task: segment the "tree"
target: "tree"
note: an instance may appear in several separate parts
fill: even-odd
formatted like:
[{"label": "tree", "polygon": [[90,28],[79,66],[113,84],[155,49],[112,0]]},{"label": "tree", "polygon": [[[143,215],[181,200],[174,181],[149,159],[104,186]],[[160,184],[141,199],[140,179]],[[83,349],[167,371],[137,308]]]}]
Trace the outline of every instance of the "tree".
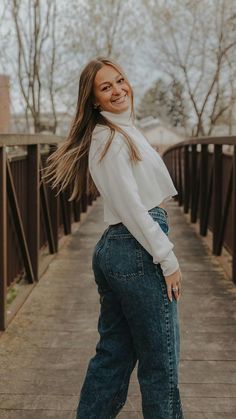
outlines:
[{"label": "tree", "polygon": [[4,28],[4,30],[3,30],[6,13],[7,8],[7,4],[6,0],[2,0],[2,1],[0,4],[0,23],[1,35],[3,36],[0,36],[0,57],[1,71],[5,72],[4,63],[4,53],[6,47],[7,49],[7,37],[9,34],[9,28]]},{"label": "tree", "polygon": [[66,17],[66,22],[64,28],[64,33],[66,33],[65,44],[72,52],[81,54],[86,60],[94,56],[103,55],[118,59],[122,54],[122,58],[126,53],[131,58],[135,48],[138,44],[142,35],[139,28],[140,10],[141,5],[139,1],[131,0],[124,1],[122,0],[91,0],[87,2],[79,2],[76,0],[71,0],[70,7],[66,5],[64,13]]},{"label": "tree", "polygon": [[[15,30],[17,50],[17,64],[15,69],[17,76],[21,93],[23,98],[25,115],[28,127],[29,127],[29,115],[33,118],[34,132],[40,132],[44,130],[48,130],[55,133],[57,125],[57,120],[55,102],[55,95],[54,84],[56,57],[56,35],[55,37],[57,12],[56,5],[56,0],[46,0],[43,6],[41,0],[30,0],[26,1],[16,0],[10,0],[10,8]],[[52,116],[49,124],[44,122],[42,114],[47,110]]]},{"label": "tree", "polygon": [[81,69],[87,61],[97,56],[106,56],[117,60],[126,70],[130,75],[131,81],[135,78],[140,69],[134,65],[136,55],[140,44],[144,35],[145,28],[140,29],[140,22],[143,16],[143,12],[141,0],[128,0],[125,2],[122,0],[91,0],[87,2],[83,1],[71,0],[68,8],[68,2],[61,11],[60,38],[63,50],[64,62],[67,72],[64,72],[64,82],[67,86],[67,93],[63,100],[67,109],[74,110],[75,104],[75,97],[74,93],[78,83],[79,73]]},{"label": "tree", "polygon": [[169,90],[168,115],[170,116],[171,120],[171,124],[175,127],[179,126],[186,127],[186,125],[188,117],[187,118],[188,108],[187,103],[185,99],[184,92],[184,88],[181,82],[177,81],[179,80],[172,79],[172,80],[169,85]]},{"label": "tree", "polygon": [[146,91],[141,101],[141,105],[138,110],[138,117],[140,118],[150,116],[161,119],[164,122],[176,127],[179,126],[185,126],[187,117],[186,116],[187,111],[185,101],[183,95],[183,87],[180,82],[176,80],[172,80],[168,83],[160,79],[155,81],[153,85]]},{"label": "tree", "polygon": [[147,0],[145,1],[152,25],[152,30],[154,34],[155,56],[159,58],[157,63],[173,81],[177,77],[184,87],[184,93],[191,106],[190,117],[192,127],[191,134],[197,136],[211,134],[218,120],[234,106],[236,95],[235,71],[236,43],[236,15],[234,9],[234,2],[230,0],[218,0],[211,2],[204,0],[200,1],[192,0],[181,0],[175,3],[169,0],[164,3],[157,0]]}]

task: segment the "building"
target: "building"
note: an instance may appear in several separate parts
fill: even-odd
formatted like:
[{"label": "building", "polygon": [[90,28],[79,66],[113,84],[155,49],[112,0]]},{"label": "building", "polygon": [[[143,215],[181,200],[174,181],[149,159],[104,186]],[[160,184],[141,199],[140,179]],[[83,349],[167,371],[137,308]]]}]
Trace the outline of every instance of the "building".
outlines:
[{"label": "building", "polygon": [[[24,113],[19,113],[12,115],[11,128],[11,133],[25,133],[34,134],[34,125],[33,120],[31,115],[29,115],[28,120],[28,127],[27,125],[26,118]],[[72,120],[72,116],[66,113],[58,112],[57,115],[57,126],[56,135],[63,136],[67,136]],[[51,131],[50,126],[53,116],[49,113],[41,113],[41,120],[45,126],[45,130],[40,133],[43,134],[52,134],[52,129]]]},{"label": "building", "polygon": [[139,128],[141,129],[151,145],[161,154],[162,154],[165,149],[174,144],[183,141],[185,136],[183,132],[183,134],[174,130],[174,128],[170,127],[157,118],[149,117],[139,121]]},{"label": "building", "polygon": [[10,96],[9,81],[9,77],[5,75],[0,75],[0,133],[8,133],[10,130]]}]

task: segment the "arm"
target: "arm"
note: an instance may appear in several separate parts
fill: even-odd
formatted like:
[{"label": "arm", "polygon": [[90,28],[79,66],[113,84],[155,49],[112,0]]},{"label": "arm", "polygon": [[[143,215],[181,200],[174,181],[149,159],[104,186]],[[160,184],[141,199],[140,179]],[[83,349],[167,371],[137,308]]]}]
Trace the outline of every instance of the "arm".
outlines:
[{"label": "arm", "polygon": [[107,153],[100,163],[97,163],[98,178],[103,179],[105,196],[110,205],[119,216],[123,224],[127,227],[130,232],[148,252],[152,255],[154,263],[160,263],[164,276],[170,275],[180,268],[177,259],[172,250],[174,246],[166,235],[162,230],[159,224],[155,222],[141,201],[129,158],[128,149],[120,134],[116,134],[109,148]]}]

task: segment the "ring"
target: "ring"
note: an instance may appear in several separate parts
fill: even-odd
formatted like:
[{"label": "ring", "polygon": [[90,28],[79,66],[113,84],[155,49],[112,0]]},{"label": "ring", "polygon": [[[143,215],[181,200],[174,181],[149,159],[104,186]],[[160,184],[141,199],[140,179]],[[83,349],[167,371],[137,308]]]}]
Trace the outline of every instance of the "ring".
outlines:
[{"label": "ring", "polygon": [[176,292],[177,290],[178,292],[178,288],[176,287],[171,289],[173,290],[172,291]]}]

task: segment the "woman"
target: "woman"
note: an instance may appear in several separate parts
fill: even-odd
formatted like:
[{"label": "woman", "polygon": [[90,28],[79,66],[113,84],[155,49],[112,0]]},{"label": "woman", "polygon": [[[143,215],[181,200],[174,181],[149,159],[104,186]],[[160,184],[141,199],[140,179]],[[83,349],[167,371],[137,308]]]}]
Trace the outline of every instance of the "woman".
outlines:
[{"label": "woman", "polygon": [[80,396],[80,400],[77,411],[77,419],[104,419],[115,418],[125,403],[131,374],[138,360],[137,372],[141,391],[143,415],[145,419],[183,419],[178,385],[179,335],[178,325],[177,302],[180,296],[181,276],[178,262],[173,250],[173,245],[168,237],[168,216],[163,204],[177,193],[163,160],[133,124],[133,94],[131,86],[119,65],[105,58],[98,58],[88,63],[80,77],[77,111],[67,141],[50,157],[46,176],[53,181],[52,187],[59,187],[59,192],[69,184],[73,183],[73,191],[70,200],[79,199],[83,191],[84,179],[89,168],[89,189],[92,194],[99,191],[104,203],[104,221],[109,224],[96,245],[93,253],[92,264],[101,304],[98,328],[100,339],[96,347],[96,355],[90,360]]}]

